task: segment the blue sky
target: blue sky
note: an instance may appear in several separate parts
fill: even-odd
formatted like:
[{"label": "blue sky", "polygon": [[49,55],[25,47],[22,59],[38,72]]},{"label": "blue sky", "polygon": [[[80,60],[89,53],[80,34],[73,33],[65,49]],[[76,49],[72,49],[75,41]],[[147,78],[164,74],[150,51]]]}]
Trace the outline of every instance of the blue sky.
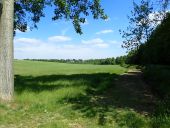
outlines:
[{"label": "blue sky", "polygon": [[119,29],[125,29],[128,25],[128,21],[127,16],[130,12],[132,8],[132,0],[129,1],[125,0],[102,0],[102,5],[106,13],[109,17],[109,19],[105,21],[103,20],[95,20],[91,17],[87,17],[86,23],[82,25],[83,35],[80,35],[76,33],[70,21],[61,20],[57,21],[51,21],[51,17],[53,16],[53,10],[50,8],[45,9],[46,17],[42,19],[38,25],[38,29],[29,30],[25,33],[17,31],[17,34],[14,40],[15,44],[14,53],[16,59],[34,58],[36,59],[40,58],[47,59],[83,59],[100,58],[115,57],[127,54],[126,53],[126,49],[121,48],[122,40],[121,36],[119,33]]}]

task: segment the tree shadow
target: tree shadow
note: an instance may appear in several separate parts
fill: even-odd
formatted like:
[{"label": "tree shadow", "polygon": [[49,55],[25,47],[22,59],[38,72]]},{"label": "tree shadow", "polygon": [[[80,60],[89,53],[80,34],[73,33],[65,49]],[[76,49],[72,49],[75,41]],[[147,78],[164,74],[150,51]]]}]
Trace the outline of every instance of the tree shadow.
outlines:
[{"label": "tree shadow", "polygon": [[[101,86],[98,86],[98,84],[105,83],[107,83],[107,80],[114,81],[114,79],[118,77],[119,76],[115,74],[103,73],[97,73],[95,74],[82,74],[64,75],[54,75],[36,76],[27,76],[15,75],[15,90],[17,93],[21,93],[24,91],[38,92],[47,91],[57,90],[57,89],[69,87],[74,86],[81,86],[80,84],[83,82],[89,89],[90,92],[92,88],[95,89],[100,89],[100,91],[104,91],[101,89],[105,88],[105,85]],[[68,81],[67,85],[65,82],[63,85],[62,81]],[[110,86],[108,83],[106,89],[109,85]]]},{"label": "tree shadow", "polygon": [[[154,104],[151,100],[153,100],[150,92],[147,86],[141,81],[140,77],[140,73],[136,73],[132,72],[134,73],[121,75],[105,73],[87,74],[60,75],[52,75],[33,77],[35,76],[23,76],[15,75],[15,90],[17,93],[21,93],[24,91],[30,91],[38,93],[42,91],[50,91],[68,87],[72,86],[74,87],[83,86],[78,82],[83,80],[83,84],[86,88],[85,92],[74,97],[65,97],[58,102],[62,103],[68,103],[72,104],[72,108],[74,111],[78,111],[83,114],[84,117],[91,118],[98,117],[98,125],[104,125],[107,120],[107,114],[113,112],[113,109],[130,109],[140,113],[145,113],[150,114],[153,112]],[[61,83],[56,84],[57,81],[69,81],[69,85],[64,85]],[[55,84],[50,85],[48,84],[52,82]]]}]

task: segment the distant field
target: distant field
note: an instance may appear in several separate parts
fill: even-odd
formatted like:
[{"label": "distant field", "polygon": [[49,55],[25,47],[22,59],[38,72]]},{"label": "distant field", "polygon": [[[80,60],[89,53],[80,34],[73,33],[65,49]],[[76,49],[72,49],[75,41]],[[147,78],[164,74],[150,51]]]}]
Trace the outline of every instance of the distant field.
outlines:
[{"label": "distant field", "polygon": [[[133,105],[127,106],[131,103],[137,103],[141,101],[138,97],[131,96],[124,87],[120,88],[116,83],[121,80],[119,75],[125,73],[127,69],[116,65],[114,66],[99,65],[67,64],[47,62],[19,61],[15,61],[15,100],[11,103],[5,104],[0,104],[0,128],[144,128],[144,127],[148,128],[149,124],[149,117],[144,115],[137,111]],[[130,101],[125,99],[130,98]]]},{"label": "distant field", "polygon": [[126,70],[126,69],[121,67],[117,65],[99,65],[81,64],[70,64],[62,63],[52,62],[48,62],[30,61],[15,61],[15,74],[20,75],[31,75],[35,76],[46,75],[65,74],[63,75],[76,74],[84,74],[101,73],[116,73],[120,74],[125,72]]}]

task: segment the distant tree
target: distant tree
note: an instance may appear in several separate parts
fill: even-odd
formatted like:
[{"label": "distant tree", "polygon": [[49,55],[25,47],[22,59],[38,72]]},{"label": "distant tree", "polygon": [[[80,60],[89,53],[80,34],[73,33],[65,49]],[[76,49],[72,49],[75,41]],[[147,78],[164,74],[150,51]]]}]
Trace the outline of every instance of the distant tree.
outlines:
[{"label": "distant tree", "polygon": [[126,59],[127,61],[126,56],[120,56],[115,59],[115,63],[118,65],[122,65],[126,64]]},{"label": "distant tree", "polygon": [[54,7],[54,15],[51,20],[55,20],[62,19],[71,20],[76,31],[78,33],[82,34],[81,23],[85,23],[85,17],[90,15],[91,12],[92,14],[94,19],[99,19],[97,18],[105,19],[108,17],[104,14],[104,10],[101,8],[100,1],[101,0],[14,0],[0,0],[0,7],[2,7],[0,13],[0,99],[7,100],[11,100],[13,96],[14,85],[13,68],[13,34],[17,29],[24,32],[26,31],[30,22],[34,25],[30,28],[37,27],[37,24],[40,20],[40,18],[45,16],[44,11],[44,7],[49,6]]}]

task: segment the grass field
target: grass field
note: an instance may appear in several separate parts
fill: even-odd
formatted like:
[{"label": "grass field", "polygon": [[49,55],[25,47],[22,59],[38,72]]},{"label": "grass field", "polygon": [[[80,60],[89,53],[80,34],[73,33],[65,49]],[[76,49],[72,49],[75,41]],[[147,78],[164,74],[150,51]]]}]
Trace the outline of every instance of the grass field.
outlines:
[{"label": "grass field", "polygon": [[[0,104],[0,128],[147,128],[151,127],[151,121],[150,110],[142,109],[145,104],[142,96],[137,94],[130,94],[133,89],[133,84],[139,82],[137,81],[133,82],[134,77],[132,75],[130,81],[128,76],[122,76],[121,74],[127,72],[127,69],[119,66],[93,65],[64,64],[60,63],[44,62],[22,61],[15,61],[15,98],[12,103]],[[131,82],[132,88],[127,88],[123,85],[127,82]]]}]

